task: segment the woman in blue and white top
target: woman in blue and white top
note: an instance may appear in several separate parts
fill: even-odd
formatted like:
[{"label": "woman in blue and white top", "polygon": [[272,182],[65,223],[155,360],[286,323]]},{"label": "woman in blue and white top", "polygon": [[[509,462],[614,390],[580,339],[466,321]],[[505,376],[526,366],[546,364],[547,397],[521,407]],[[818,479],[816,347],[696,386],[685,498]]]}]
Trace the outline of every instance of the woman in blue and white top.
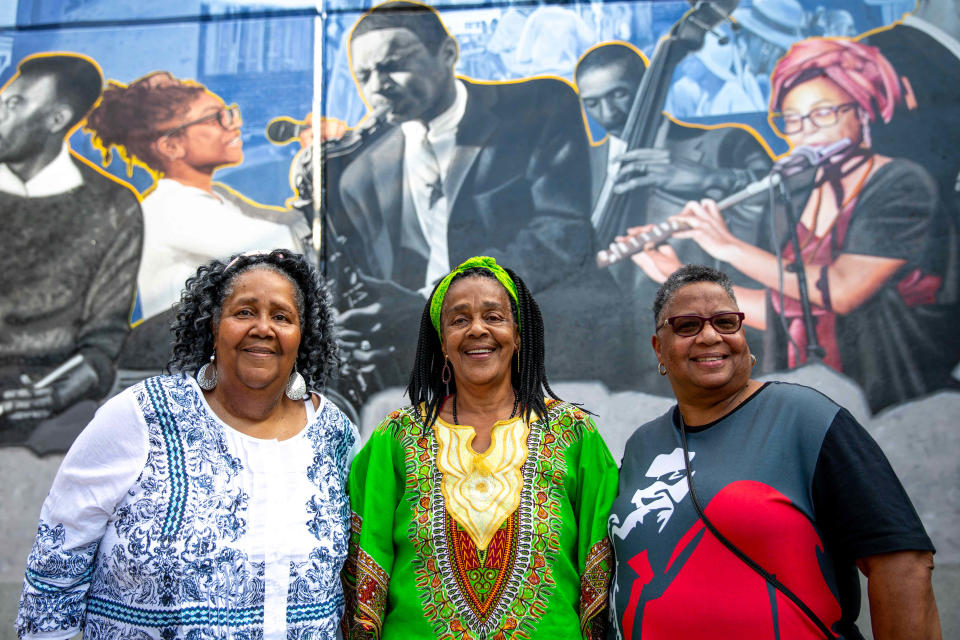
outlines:
[{"label": "woman in blue and white top", "polygon": [[357,429],[337,407],[312,389],[321,388],[338,361],[330,309],[321,280],[301,256],[275,251],[209,262],[186,283],[174,329],[176,337],[170,375],[148,379],[122,392],[104,405],[67,454],[42,509],[37,539],[29,558],[17,622],[20,637],[69,638],[82,628],[85,638],[334,638],[344,604],[339,574],[348,549],[349,503],[343,487],[358,438]]}]

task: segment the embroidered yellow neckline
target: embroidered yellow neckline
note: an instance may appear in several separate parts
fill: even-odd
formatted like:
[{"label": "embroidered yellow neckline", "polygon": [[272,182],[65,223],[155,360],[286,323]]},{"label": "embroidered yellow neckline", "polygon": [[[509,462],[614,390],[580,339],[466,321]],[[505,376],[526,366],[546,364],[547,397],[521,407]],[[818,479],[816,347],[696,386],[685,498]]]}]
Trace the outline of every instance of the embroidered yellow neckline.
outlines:
[{"label": "embroidered yellow neckline", "polygon": [[519,505],[522,482],[522,468],[527,458],[527,438],[531,427],[521,417],[499,421],[492,428],[490,446],[484,453],[473,451],[472,444],[476,434],[473,427],[466,425],[453,425],[438,418],[433,427],[438,444],[437,465],[442,475],[441,489],[448,513],[470,536],[479,551],[485,551],[497,530]]}]

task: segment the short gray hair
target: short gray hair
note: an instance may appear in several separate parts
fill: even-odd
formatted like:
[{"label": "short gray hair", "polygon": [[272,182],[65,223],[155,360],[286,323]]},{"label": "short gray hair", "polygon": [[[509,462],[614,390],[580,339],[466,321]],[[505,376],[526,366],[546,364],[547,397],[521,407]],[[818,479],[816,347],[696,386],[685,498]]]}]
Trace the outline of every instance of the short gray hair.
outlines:
[{"label": "short gray hair", "polygon": [[708,266],[696,264],[688,264],[681,267],[667,278],[661,285],[656,294],[653,306],[655,325],[659,327],[661,320],[661,313],[678,290],[688,285],[703,282],[715,283],[724,289],[734,303],[736,303],[732,282],[728,275],[723,272]]}]

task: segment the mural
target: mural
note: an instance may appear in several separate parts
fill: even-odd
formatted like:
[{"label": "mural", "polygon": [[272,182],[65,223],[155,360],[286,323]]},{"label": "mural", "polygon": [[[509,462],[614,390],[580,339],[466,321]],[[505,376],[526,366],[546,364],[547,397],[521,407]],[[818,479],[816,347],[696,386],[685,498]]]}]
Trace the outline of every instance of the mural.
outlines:
[{"label": "mural", "polygon": [[732,273],[764,374],[821,361],[860,385],[873,412],[955,386],[960,342],[949,325],[960,289],[956,224],[960,209],[960,157],[954,144],[960,68],[960,17],[950,0],[717,0],[694,7],[683,1],[387,5],[374,9],[351,0],[328,2],[322,15],[308,2],[174,2],[147,8],[135,2],[24,0],[7,10],[0,36],[0,253],[5,281],[0,297],[0,445],[25,445],[40,453],[64,451],[101,402],[119,389],[164,369],[169,347],[168,328],[183,281],[200,263],[239,252],[281,247],[313,256],[329,278],[338,310],[345,367],[329,392],[356,416],[377,392],[405,387],[425,297],[440,274],[472,254],[490,255],[521,273],[543,308],[550,379],[667,395],[647,340],[654,330],[650,304],[658,283],[682,262],[712,263]]},{"label": "mural", "polygon": [[[263,135],[265,124],[276,115],[310,113],[315,16],[312,7],[273,11],[230,4],[183,3],[147,9],[110,2],[20,3],[2,42],[10,43],[0,95],[0,210],[7,231],[0,242],[9,276],[0,296],[0,445],[25,445],[40,453],[65,451],[102,400],[135,381],[164,369],[169,353],[169,323],[184,280],[211,257],[283,246],[315,257],[311,221],[284,203],[291,194],[289,172],[295,150],[271,144]],[[78,26],[70,29],[46,28],[65,21]]]}]

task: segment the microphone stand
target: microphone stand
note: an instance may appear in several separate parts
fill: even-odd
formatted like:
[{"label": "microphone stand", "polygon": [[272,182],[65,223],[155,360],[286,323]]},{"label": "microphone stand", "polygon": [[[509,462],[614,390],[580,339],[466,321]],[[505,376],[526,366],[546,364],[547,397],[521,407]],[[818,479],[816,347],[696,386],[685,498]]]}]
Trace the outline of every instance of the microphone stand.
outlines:
[{"label": "microphone stand", "polygon": [[816,332],[816,319],[812,312],[806,277],[806,269],[803,262],[797,229],[798,220],[790,192],[786,180],[780,180],[777,186],[784,205],[788,231],[794,251],[793,263],[786,266],[787,270],[797,275],[799,296],[807,339],[806,350],[807,362],[821,362],[826,354],[825,349],[819,344]]}]

